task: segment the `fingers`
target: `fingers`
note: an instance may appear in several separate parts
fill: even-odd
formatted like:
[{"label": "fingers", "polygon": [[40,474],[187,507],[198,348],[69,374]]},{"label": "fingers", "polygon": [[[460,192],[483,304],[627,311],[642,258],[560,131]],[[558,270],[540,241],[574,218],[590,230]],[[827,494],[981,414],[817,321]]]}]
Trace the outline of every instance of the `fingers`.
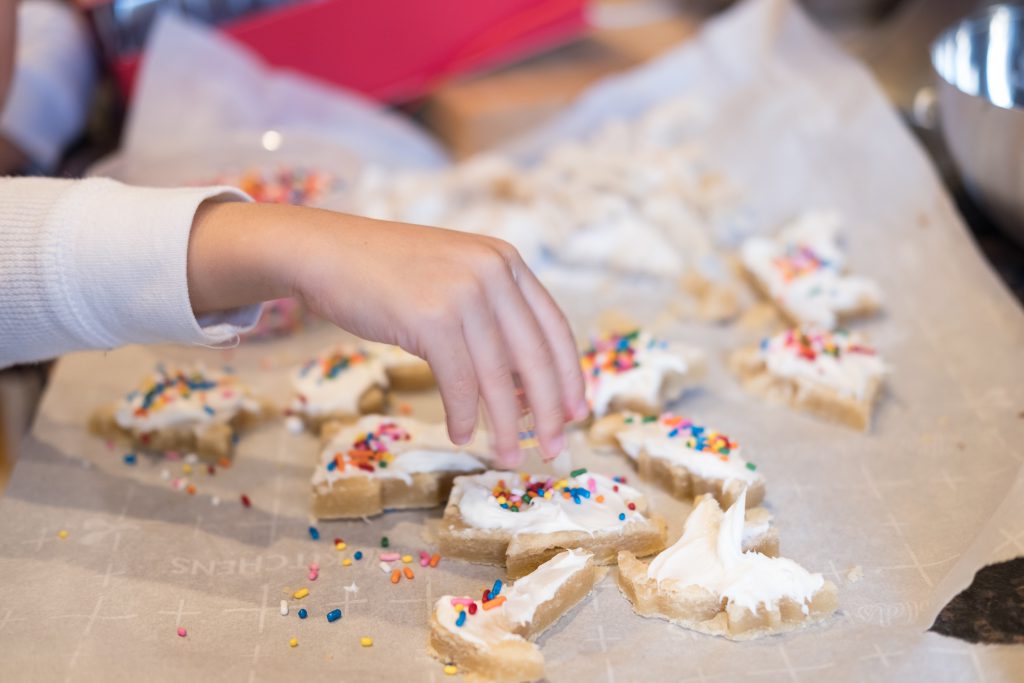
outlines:
[{"label": "fingers", "polygon": [[445,410],[448,433],[453,443],[460,445],[468,443],[473,434],[477,421],[479,397],[477,376],[462,334],[458,328],[453,328],[449,333],[436,335],[433,343],[426,352],[425,357],[435,375]]},{"label": "fingers", "polygon": [[546,460],[554,458],[565,448],[565,417],[562,387],[548,341],[532,311],[515,282],[510,269],[505,278],[493,278],[489,280],[492,300],[511,360],[516,370],[534,421],[534,429]]},{"label": "fingers", "polygon": [[479,302],[466,313],[464,332],[466,342],[479,383],[479,390],[486,407],[492,434],[492,440],[499,464],[505,467],[516,467],[524,460],[519,448],[518,426],[521,415],[514,382],[511,363],[500,328],[485,299],[481,295]]},{"label": "fingers", "polygon": [[539,281],[529,268],[525,266],[519,270],[517,281],[522,292],[547,340],[561,383],[565,414],[576,420],[584,419],[589,413],[589,407],[585,399],[583,380],[576,343],[564,315],[547,290]]}]

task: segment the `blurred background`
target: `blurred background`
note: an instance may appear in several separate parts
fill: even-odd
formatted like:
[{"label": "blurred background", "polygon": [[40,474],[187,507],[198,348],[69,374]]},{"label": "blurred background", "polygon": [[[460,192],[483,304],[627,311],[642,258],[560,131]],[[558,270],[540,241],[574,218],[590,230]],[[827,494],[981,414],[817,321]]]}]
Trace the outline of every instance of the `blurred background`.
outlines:
[{"label": "blurred background", "polygon": [[[103,174],[138,183],[163,184],[226,182],[239,185],[259,200],[316,203],[366,158],[386,168],[400,155],[427,167],[504,146],[555,115],[596,82],[637,66],[692,39],[705,21],[732,4],[722,0],[385,0],[82,0],[21,0],[16,77],[0,125],[0,172],[69,176]],[[942,33],[959,20],[992,4],[970,0],[801,0],[807,13],[871,70],[894,105],[936,161],[984,255],[1020,300],[1024,298],[1024,251],[999,204],[999,189],[989,192],[975,151],[985,147],[966,133],[997,135],[961,119],[941,133],[939,110],[961,95],[946,95],[930,56]],[[0,371],[0,483],[4,483],[46,377],[45,365]],[[984,49],[1013,50],[1021,39],[1020,16],[1004,9],[986,19],[994,29]],[[180,28],[155,35],[166,13],[210,29],[216,39],[246,48],[247,58],[219,50]],[[983,31],[970,28],[951,33],[946,55],[955,72]],[[1024,95],[1024,55],[1017,61],[1002,108],[1011,109],[1018,132]],[[1024,137],[1008,140],[1011,176],[1020,182]],[[258,62],[300,77],[284,83],[255,67]],[[992,95],[971,90],[952,74],[942,74],[967,96]],[[279,322],[297,314],[285,305],[273,311]],[[327,175],[294,170],[298,164],[330,169]],[[258,170],[273,153],[274,171]],[[343,121],[324,135],[325,121]],[[195,116],[182,118],[193,101]],[[203,107],[216,112],[215,126]]]}]

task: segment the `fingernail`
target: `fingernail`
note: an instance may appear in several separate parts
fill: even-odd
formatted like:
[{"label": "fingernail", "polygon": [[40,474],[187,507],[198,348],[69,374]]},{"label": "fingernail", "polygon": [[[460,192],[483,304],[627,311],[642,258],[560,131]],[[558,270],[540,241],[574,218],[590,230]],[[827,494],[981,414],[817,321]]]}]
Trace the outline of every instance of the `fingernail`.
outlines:
[{"label": "fingernail", "polygon": [[550,460],[555,458],[562,453],[565,448],[565,437],[564,433],[560,433],[545,440],[544,449],[543,449],[546,456],[545,460]]},{"label": "fingernail", "polygon": [[462,446],[467,444],[470,440],[471,435],[467,434],[455,434],[449,433],[449,436],[452,442],[456,445]]}]

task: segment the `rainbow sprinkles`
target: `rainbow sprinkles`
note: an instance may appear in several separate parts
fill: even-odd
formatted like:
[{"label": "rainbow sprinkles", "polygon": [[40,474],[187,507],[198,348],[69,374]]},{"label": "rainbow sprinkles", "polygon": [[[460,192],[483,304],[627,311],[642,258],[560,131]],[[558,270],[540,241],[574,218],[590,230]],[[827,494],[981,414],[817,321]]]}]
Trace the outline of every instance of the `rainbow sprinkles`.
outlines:
[{"label": "rainbow sprinkles", "polygon": [[666,403],[677,398],[687,389],[700,381],[707,370],[704,353],[697,349],[656,339],[648,333],[641,330],[634,330],[623,334],[611,334],[593,340],[592,345],[581,354],[581,367],[584,377],[586,397],[594,415],[600,417],[610,412],[627,409],[646,414],[657,414],[663,410]]}]

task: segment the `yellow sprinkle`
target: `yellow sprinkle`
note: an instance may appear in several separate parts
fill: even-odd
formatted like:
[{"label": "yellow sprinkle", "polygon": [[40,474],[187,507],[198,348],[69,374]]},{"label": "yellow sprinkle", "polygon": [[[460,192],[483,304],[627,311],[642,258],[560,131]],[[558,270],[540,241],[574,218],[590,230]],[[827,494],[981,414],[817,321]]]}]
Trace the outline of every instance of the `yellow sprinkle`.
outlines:
[{"label": "yellow sprinkle", "polygon": [[298,642],[297,638],[292,637],[289,641],[289,646],[293,648],[297,647],[298,643]]},{"label": "yellow sprinkle", "polygon": [[505,496],[499,496],[497,499],[498,504],[500,505],[504,504],[508,501],[507,500]]},{"label": "yellow sprinkle", "polygon": [[344,558],[342,561],[342,565],[346,567],[351,566],[352,562],[353,561],[349,558]]},{"label": "yellow sprinkle", "polygon": [[189,474],[192,472],[192,468],[190,464],[186,463],[182,465],[182,470],[184,474]]},{"label": "yellow sprinkle", "polygon": [[456,612],[457,613],[461,612],[465,609],[464,605],[460,603],[455,605],[454,608]]},{"label": "yellow sprinkle", "polygon": [[62,539],[66,539],[70,533],[66,530],[62,530],[58,532],[58,537]]},{"label": "yellow sprinkle", "polygon": [[360,643],[362,647],[371,647],[373,644],[373,638],[365,636],[360,639]]},{"label": "yellow sprinkle", "polygon": [[335,546],[336,550],[341,551],[345,550],[347,546],[345,542],[339,542],[335,544]]},{"label": "yellow sprinkle", "polygon": [[301,599],[309,595],[309,591],[306,587],[298,590],[293,593],[293,598],[297,599]]},{"label": "yellow sprinkle", "polygon": [[444,666],[443,671],[446,675],[450,676],[454,675],[459,671],[455,665],[449,664]]},{"label": "yellow sprinkle", "polygon": [[401,559],[403,563],[407,563],[405,564],[411,563],[413,559],[412,556],[407,554],[408,555],[403,555]]}]

